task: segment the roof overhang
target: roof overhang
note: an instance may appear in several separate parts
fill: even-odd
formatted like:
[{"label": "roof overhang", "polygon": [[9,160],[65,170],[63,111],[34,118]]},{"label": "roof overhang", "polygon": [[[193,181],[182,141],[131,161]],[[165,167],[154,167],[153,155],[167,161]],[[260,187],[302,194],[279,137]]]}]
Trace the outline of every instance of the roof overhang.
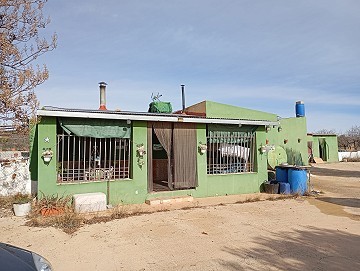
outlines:
[{"label": "roof overhang", "polygon": [[278,122],[262,120],[254,120],[232,119],[211,118],[191,117],[183,115],[178,115],[170,116],[172,115],[149,114],[134,114],[120,113],[122,114],[111,112],[113,113],[99,112],[86,112],[68,111],[46,110],[37,110],[37,116],[61,117],[82,118],[109,119],[125,120],[136,121],[147,121],[176,122],[193,123],[216,124],[226,124],[245,125],[268,126],[277,126],[280,124]]}]

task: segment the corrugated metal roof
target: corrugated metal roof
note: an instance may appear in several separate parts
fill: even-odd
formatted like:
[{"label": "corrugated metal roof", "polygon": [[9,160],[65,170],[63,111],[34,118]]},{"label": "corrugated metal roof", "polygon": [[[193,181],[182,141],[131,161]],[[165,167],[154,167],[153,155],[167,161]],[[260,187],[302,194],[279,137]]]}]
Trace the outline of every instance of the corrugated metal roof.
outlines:
[{"label": "corrugated metal roof", "polygon": [[264,125],[278,125],[280,123],[266,120],[237,119],[215,118],[210,118],[199,116],[195,116],[183,114],[174,114],[154,113],[142,112],[122,111],[79,109],[63,108],[47,106],[42,109],[37,111],[37,115],[42,116],[67,117],[84,118],[95,118],[114,119],[133,120],[154,121],[177,122],[207,123],[222,124],[230,124],[253,125],[263,126]]}]

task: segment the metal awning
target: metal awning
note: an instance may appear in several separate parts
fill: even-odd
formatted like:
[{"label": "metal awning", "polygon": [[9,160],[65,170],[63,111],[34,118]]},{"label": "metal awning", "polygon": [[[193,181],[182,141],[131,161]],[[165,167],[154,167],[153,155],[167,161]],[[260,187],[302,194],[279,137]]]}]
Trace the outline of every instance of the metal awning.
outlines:
[{"label": "metal awning", "polygon": [[89,110],[62,109],[58,109],[54,108],[49,110],[47,109],[37,110],[37,116],[65,117],[74,118],[83,118],[106,119],[126,120],[133,121],[147,121],[176,122],[193,123],[216,124],[250,125],[263,126],[279,126],[279,122],[263,120],[230,119],[218,118],[214,118],[196,117],[187,115],[173,114],[160,114],[150,113],[132,112],[128,112]]}]

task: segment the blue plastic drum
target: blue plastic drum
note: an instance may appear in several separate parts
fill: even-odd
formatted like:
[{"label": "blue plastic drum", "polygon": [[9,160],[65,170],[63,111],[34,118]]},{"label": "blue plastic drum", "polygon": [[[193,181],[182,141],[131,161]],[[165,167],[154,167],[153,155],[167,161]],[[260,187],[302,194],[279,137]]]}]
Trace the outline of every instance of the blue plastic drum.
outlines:
[{"label": "blue plastic drum", "polygon": [[279,193],[281,194],[285,194],[287,195],[291,193],[290,184],[291,183],[280,182],[279,185]]},{"label": "blue plastic drum", "polygon": [[299,101],[297,102],[296,103],[295,109],[296,113],[296,117],[305,117],[305,106],[303,102],[301,101]]},{"label": "blue plastic drum", "polygon": [[276,180],[279,182],[288,182],[288,168],[284,167],[279,167],[279,166],[275,168],[276,172]]},{"label": "blue plastic drum", "polygon": [[293,194],[299,193],[300,195],[304,195],[307,190],[307,170],[305,169],[292,168],[288,170],[288,180],[290,184],[290,189]]}]

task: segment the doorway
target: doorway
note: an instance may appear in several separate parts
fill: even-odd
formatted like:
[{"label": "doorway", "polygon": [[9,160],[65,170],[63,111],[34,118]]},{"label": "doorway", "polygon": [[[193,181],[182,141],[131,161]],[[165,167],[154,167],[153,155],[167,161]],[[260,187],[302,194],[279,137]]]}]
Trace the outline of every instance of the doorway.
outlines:
[{"label": "doorway", "polygon": [[148,191],[153,192],[168,191],[186,189],[190,189],[197,186],[197,160],[196,125],[191,123],[152,122],[148,122]]},{"label": "doorway", "polygon": [[325,138],[320,138],[319,141],[319,154],[320,158],[324,161],[327,161],[327,155],[328,157],[327,150],[327,144]]}]

